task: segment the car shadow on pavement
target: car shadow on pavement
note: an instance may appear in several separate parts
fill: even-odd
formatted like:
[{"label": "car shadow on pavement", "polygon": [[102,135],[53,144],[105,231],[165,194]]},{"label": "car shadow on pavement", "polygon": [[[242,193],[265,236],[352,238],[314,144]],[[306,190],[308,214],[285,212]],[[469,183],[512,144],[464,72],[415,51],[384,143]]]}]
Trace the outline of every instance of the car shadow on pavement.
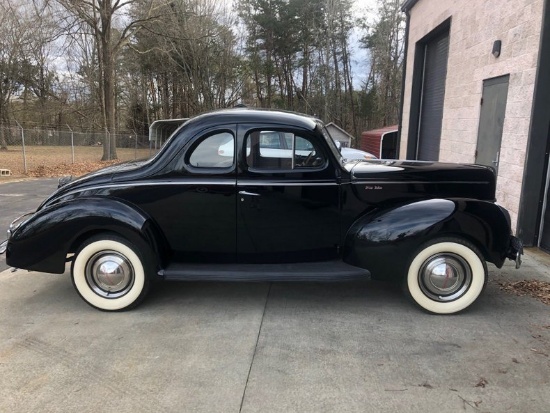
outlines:
[{"label": "car shadow on pavement", "polygon": [[[418,316],[438,316],[428,314],[408,299],[399,286],[395,284],[370,280],[360,281],[334,282],[162,282],[153,285],[149,293],[138,307],[129,311],[143,313],[154,312],[188,311],[195,306],[237,312],[248,305],[255,307],[262,304],[269,309],[270,305],[292,308],[296,311],[348,311],[353,313],[360,312],[366,315],[381,312],[401,314],[417,313]],[[29,273],[29,276],[38,276],[42,281],[37,285],[33,285],[29,282],[22,292],[25,297],[25,306],[41,311],[54,310],[57,305],[64,310],[79,311],[79,308],[94,309],[81,300],[74,288],[68,274],[56,275]],[[482,314],[486,312],[505,312],[509,309],[510,301],[516,302],[517,298],[506,294],[490,283],[488,287],[474,305],[459,314]]]},{"label": "car shadow on pavement", "polygon": [[206,300],[215,303],[224,302],[225,306],[237,303],[244,297],[253,297],[262,301],[283,300],[288,304],[301,305],[305,308],[319,306],[327,307],[344,304],[365,306],[369,307],[386,306],[403,301],[409,304],[399,288],[395,285],[372,281],[351,281],[347,282],[243,282],[236,283],[230,282],[172,282],[160,283],[154,286],[142,306],[153,308],[169,304],[182,305],[187,303]]}]

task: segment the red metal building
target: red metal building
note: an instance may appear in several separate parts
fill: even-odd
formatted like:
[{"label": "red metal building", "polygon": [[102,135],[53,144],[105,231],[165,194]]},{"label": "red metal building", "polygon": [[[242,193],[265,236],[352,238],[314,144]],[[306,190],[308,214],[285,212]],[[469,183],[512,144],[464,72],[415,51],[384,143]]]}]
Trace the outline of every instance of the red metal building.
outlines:
[{"label": "red metal building", "polygon": [[381,159],[398,159],[397,146],[397,139],[398,125],[394,125],[378,129],[363,132],[359,144],[359,149],[372,153]]}]

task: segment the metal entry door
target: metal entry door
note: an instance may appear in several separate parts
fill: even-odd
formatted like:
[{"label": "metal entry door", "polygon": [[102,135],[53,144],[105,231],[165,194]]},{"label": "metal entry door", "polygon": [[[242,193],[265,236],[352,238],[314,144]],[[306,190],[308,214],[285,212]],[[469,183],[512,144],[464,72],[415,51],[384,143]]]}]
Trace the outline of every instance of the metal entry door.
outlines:
[{"label": "metal entry door", "polygon": [[509,75],[496,78],[484,80],[481,104],[477,146],[476,150],[475,163],[493,167],[498,173],[498,167],[500,155],[502,135],[505,116],[509,81]]}]

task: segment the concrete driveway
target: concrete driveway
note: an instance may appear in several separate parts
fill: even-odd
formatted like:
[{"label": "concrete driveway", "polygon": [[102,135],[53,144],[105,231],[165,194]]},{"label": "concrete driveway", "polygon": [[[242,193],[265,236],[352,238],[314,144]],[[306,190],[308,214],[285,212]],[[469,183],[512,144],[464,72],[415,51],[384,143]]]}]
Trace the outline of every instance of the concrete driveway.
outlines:
[{"label": "concrete driveway", "polygon": [[[491,281],[479,301],[463,314],[452,316],[429,316],[404,299],[400,291],[375,282],[354,282],[335,284],[307,283],[184,283],[159,285],[139,308],[126,313],[104,313],[87,306],[73,289],[68,273],[61,276],[21,271],[0,273],[0,412],[388,412],[548,412],[550,380],[550,307],[528,297],[515,297],[501,291],[495,282],[523,275],[548,280],[547,269],[538,257],[529,255],[521,272],[516,272],[510,264],[503,272],[491,271]],[[28,183],[0,184],[0,194],[31,191],[56,185],[50,181],[32,181]],[[0,196],[0,208],[10,209],[11,198]]]}]

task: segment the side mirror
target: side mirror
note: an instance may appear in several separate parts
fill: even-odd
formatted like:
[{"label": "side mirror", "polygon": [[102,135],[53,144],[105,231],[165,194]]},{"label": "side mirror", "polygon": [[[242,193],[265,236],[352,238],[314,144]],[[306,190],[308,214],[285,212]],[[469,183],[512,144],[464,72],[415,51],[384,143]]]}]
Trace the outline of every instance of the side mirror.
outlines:
[{"label": "side mirror", "polygon": [[336,146],[339,151],[341,152],[341,148],[342,148],[341,142],[336,140],[335,143]]}]

